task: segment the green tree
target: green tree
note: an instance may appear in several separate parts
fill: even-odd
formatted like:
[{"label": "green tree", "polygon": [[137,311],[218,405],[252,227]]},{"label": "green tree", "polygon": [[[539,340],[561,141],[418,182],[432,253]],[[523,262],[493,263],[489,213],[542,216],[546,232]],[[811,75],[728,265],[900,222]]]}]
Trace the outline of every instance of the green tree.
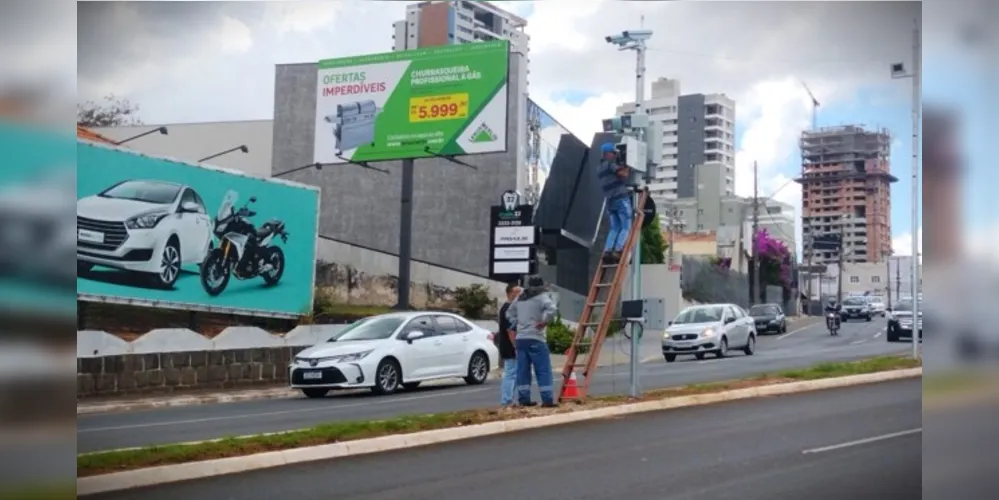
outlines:
[{"label": "green tree", "polygon": [[641,264],[661,264],[665,263],[667,246],[660,227],[659,218],[655,216],[650,224],[641,231]]}]

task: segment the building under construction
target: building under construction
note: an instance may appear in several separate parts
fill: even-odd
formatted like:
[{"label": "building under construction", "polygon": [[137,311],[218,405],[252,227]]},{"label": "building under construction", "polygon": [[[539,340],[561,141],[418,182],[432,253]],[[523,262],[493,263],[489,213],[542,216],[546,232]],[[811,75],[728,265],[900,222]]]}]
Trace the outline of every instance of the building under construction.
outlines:
[{"label": "building under construction", "polygon": [[814,249],[810,242],[834,235],[842,237],[843,262],[880,262],[891,251],[890,184],[898,180],[890,172],[891,133],[886,129],[868,130],[861,126],[847,125],[822,128],[803,132],[799,141],[802,154],[802,173],[796,181],[802,185],[802,225],[806,260],[816,265],[836,263],[840,257],[837,249]]}]

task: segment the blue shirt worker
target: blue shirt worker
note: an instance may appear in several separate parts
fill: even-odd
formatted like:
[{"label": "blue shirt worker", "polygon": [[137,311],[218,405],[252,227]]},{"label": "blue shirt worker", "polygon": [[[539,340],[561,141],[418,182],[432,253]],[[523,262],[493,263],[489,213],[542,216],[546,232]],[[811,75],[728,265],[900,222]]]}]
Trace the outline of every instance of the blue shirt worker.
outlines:
[{"label": "blue shirt worker", "polygon": [[601,147],[602,156],[598,172],[598,177],[606,202],[606,206],[609,222],[609,231],[605,245],[603,261],[607,263],[616,263],[620,261],[621,255],[632,224],[634,213],[631,198],[631,193],[627,185],[630,169],[618,161],[618,153],[613,143],[604,143]]},{"label": "blue shirt worker", "polygon": [[543,407],[552,407],[556,405],[554,400],[551,355],[547,342],[547,327],[557,317],[557,307],[548,295],[542,278],[535,276],[528,279],[528,285],[511,304],[507,311],[507,316],[515,332],[515,342],[517,373],[516,381],[518,406],[533,406],[538,403],[531,401],[531,367],[533,366]]}]

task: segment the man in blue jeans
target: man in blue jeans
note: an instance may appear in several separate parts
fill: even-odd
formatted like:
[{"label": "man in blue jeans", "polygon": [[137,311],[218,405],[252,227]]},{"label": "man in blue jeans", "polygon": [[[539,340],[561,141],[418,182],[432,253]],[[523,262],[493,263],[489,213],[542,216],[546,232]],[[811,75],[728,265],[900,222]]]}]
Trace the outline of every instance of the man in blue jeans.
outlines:
[{"label": "man in blue jeans", "polygon": [[503,374],[501,384],[501,406],[508,407],[513,405],[518,374],[517,365],[517,359],[513,328],[507,316],[510,306],[517,298],[521,291],[520,287],[514,284],[509,284],[506,288],[506,300],[499,312],[499,326],[495,340],[503,365]]},{"label": "man in blue jeans", "polygon": [[526,288],[508,308],[507,316],[515,332],[515,342],[517,361],[517,383],[518,405],[523,406],[535,406],[536,402],[531,401],[531,367],[533,366],[543,406],[554,407],[553,380],[550,353],[546,336],[546,327],[557,317],[557,307],[547,294],[543,280],[539,277],[531,277]]},{"label": "man in blue jeans", "polygon": [[598,170],[598,177],[606,202],[606,209],[609,221],[609,231],[605,245],[603,261],[608,264],[619,262],[631,226],[634,213],[631,198],[631,193],[627,185],[630,169],[618,161],[617,151],[613,143],[604,143],[601,147],[602,156]]}]

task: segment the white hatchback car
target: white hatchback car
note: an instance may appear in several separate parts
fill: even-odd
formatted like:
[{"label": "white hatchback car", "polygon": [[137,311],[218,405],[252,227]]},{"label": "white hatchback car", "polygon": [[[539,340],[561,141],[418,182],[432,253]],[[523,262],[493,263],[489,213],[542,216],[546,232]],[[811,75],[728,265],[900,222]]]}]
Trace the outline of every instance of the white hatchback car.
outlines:
[{"label": "white hatchback car", "polygon": [[321,398],[334,389],[369,388],[377,394],[392,394],[400,388],[415,389],[422,381],[462,377],[469,384],[481,384],[485,382],[492,367],[498,365],[498,352],[490,337],[490,332],[457,315],[443,312],[399,312],[370,317],[355,323],[329,341],[305,349],[296,356],[289,367],[290,388],[301,390],[309,398]]},{"label": "white hatchback car", "polygon": [[202,199],[194,189],[188,186],[156,180],[126,180],[110,187],[96,195],[77,200],[77,253],[78,273],[85,273],[95,265],[142,273],[152,278],[155,284],[164,288],[172,288],[179,276],[183,264],[202,263],[212,243],[212,223]]},{"label": "white hatchback car", "polygon": [[746,356],[754,354],[757,335],[755,320],[736,304],[709,304],[689,307],[680,312],[669,325],[662,338],[662,351],[666,362],[673,362],[678,355],[693,355],[698,359],[703,359],[707,353],[712,353],[719,358],[728,356],[731,347],[741,349]]}]

